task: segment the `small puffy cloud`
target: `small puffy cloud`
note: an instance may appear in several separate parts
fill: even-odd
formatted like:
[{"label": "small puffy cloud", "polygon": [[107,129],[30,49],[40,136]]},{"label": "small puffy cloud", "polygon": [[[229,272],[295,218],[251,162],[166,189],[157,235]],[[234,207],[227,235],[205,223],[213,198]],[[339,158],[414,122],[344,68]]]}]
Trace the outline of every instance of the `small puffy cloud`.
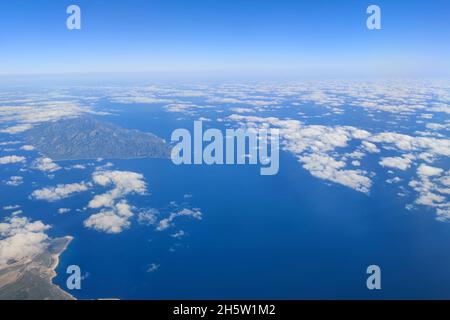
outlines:
[{"label": "small puffy cloud", "polygon": [[256,111],[255,109],[239,107],[235,107],[237,108],[231,108],[230,110],[235,113],[255,113]]},{"label": "small puffy cloud", "polygon": [[357,167],[361,166],[361,162],[356,160],[354,160],[353,162],[352,160],[352,165],[356,167]]},{"label": "small puffy cloud", "polygon": [[0,157],[0,165],[13,164],[18,163],[22,163],[26,161],[26,158],[21,156],[17,156],[13,155],[14,156],[10,156]]},{"label": "small puffy cloud", "polygon": [[201,106],[189,103],[176,103],[174,104],[170,104],[165,106],[164,109],[168,112],[174,113],[195,114],[197,110],[198,111],[204,109],[211,108],[207,106]]},{"label": "small puffy cloud", "polygon": [[179,239],[185,236],[185,232],[182,230],[181,230],[177,232],[172,234],[171,237],[176,238],[174,239]]},{"label": "small puffy cloud", "polygon": [[130,218],[134,215],[132,211],[132,207],[124,200],[123,200],[116,204],[115,209],[118,215],[122,217]]},{"label": "small puffy cloud", "polygon": [[174,220],[178,218],[179,217],[191,217],[195,219],[200,220],[202,219],[202,212],[197,209],[192,210],[186,208],[179,211],[172,213],[171,213],[169,217],[161,220],[158,225],[157,228],[158,231],[163,231],[171,227]]},{"label": "small puffy cloud", "polygon": [[38,170],[46,172],[53,172],[57,171],[61,169],[56,163],[54,163],[52,159],[46,157],[42,157],[35,160],[33,167]]},{"label": "small puffy cloud", "polygon": [[131,224],[127,218],[119,216],[113,211],[102,211],[102,212],[92,215],[84,222],[84,226],[91,229],[102,232],[113,234],[121,233],[124,229],[128,228]]},{"label": "small puffy cloud", "polygon": [[89,208],[113,207],[116,200],[122,198],[131,193],[144,194],[147,192],[147,187],[142,174],[125,171],[100,171],[93,174],[93,182],[98,185],[105,187],[112,185],[113,189],[107,193],[98,195],[93,198],[88,205]]},{"label": "small puffy cloud", "polygon": [[58,213],[61,214],[66,214],[70,212],[72,210],[68,208],[60,208],[59,210],[58,208]]},{"label": "small puffy cloud", "polygon": [[130,227],[131,224],[129,220],[133,215],[131,210],[131,206],[125,201],[121,201],[115,206],[109,210],[104,210],[99,213],[92,215],[86,220],[84,222],[84,226],[91,229],[102,232],[113,234],[121,233],[124,230]]},{"label": "small puffy cloud", "polygon": [[393,177],[395,178],[388,179],[387,178],[386,183],[390,184],[394,184],[398,183],[402,181],[402,179],[398,177]]},{"label": "small puffy cloud", "polygon": [[346,153],[346,157],[354,159],[363,159],[365,156],[366,155],[362,152],[358,151],[354,151],[354,152],[347,154]]},{"label": "small puffy cloud", "polygon": [[31,151],[35,150],[35,147],[34,147],[30,145],[25,145],[23,146],[19,149],[26,151]]},{"label": "small puffy cloud", "polygon": [[5,181],[5,184],[9,186],[18,186],[22,184],[23,184],[23,177],[19,176],[13,176],[8,179],[10,180]]},{"label": "small puffy cloud", "polygon": [[148,267],[147,271],[148,273],[152,273],[157,271],[160,267],[160,265],[155,263],[153,263]]},{"label": "small puffy cloud", "polygon": [[428,190],[425,191],[427,192],[421,192],[419,197],[416,201],[417,204],[421,205],[434,207],[442,203],[445,199],[445,197],[437,194]]},{"label": "small puffy cloud", "polygon": [[438,176],[442,174],[443,170],[443,169],[430,166],[423,164],[418,168],[418,174],[421,176],[425,176],[429,177],[434,176]]},{"label": "small puffy cloud", "polygon": [[85,165],[77,164],[72,166],[71,165],[70,169],[82,170],[86,169],[86,166]]},{"label": "small puffy cloud", "polygon": [[138,221],[140,224],[147,225],[154,225],[157,221],[157,216],[159,215],[159,211],[156,209],[150,209],[143,212],[140,212],[138,215]]},{"label": "small puffy cloud", "polygon": [[47,248],[49,239],[45,231],[51,228],[40,221],[32,222],[26,218],[22,217],[13,217],[0,224],[0,268],[6,267],[10,263],[32,258],[41,253]]},{"label": "small puffy cloud", "polygon": [[365,149],[366,150],[371,153],[379,153],[380,151],[380,150],[376,145],[372,143],[367,141],[363,141],[362,144]]},{"label": "small puffy cloud", "polygon": [[147,191],[146,186],[143,175],[138,173],[125,171],[102,171],[94,173],[93,178],[93,182],[101,186],[108,186],[113,185],[117,191],[121,194],[125,194],[134,193],[143,194]]},{"label": "small puffy cloud", "polygon": [[1,141],[0,146],[11,146],[16,145],[22,143],[19,141],[8,141],[4,142],[2,142]]},{"label": "small puffy cloud", "polygon": [[381,166],[396,169],[402,170],[404,171],[410,168],[411,164],[412,163],[410,159],[401,157],[385,157],[384,159],[383,157],[379,163]]},{"label": "small puffy cloud", "polygon": [[52,202],[58,201],[69,197],[75,194],[87,191],[90,185],[84,182],[80,183],[68,184],[61,184],[55,187],[43,188],[44,189],[35,190],[31,195],[31,197],[37,200],[43,200],[47,201]]},{"label": "small puffy cloud", "polygon": [[92,209],[100,208],[105,207],[112,207],[114,204],[117,197],[113,192],[109,193],[97,195],[89,202],[88,207]]}]

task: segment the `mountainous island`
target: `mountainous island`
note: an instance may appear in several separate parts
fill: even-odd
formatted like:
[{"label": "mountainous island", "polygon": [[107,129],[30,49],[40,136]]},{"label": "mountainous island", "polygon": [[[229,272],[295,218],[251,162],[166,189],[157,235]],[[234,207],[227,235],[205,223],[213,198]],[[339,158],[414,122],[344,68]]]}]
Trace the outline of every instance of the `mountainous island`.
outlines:
[{"label": "mountainous island", "polygon": [[27,143],[34,146],[40,153],[56,161],[73,160],[83,160],[103,158],[104,159],[124,159],[147,158],[170,158],[170,149],[167,143],[162,139],[153,134],[139,131],[126,129],[107,122],[100,121],[91,116],[79,117],[81,118],[66,119],[54,122],[45,123],[35,127],[26,133],[25,138]]}]

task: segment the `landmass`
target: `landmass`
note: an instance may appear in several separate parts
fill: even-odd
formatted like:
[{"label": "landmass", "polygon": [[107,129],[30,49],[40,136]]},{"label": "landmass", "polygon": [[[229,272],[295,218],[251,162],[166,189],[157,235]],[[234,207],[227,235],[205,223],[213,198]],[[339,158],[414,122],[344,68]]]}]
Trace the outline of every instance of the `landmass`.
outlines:
[{"label": "landmass", "polygon": [[0,270],[0,300],[76,300],[73,296],[63,290],[52,282],[56,274],[55,270],[59,263],[59,257],[66,249],[73,239],[72,237],[65,237],[63,238],[57,238],[50,240],[49,244],[46,250],[32,258],[15,262],[5,268]]},{"label": "landmass", "polygon": [[108,122],[100,121],[90,116],[84,116],[79,118],[67,119],[41,124],[26,132],[25,139],[28,144],[32,145],[42,154],[56,161],[72,160],[109,159],[161,158],[166,159],[170,158],[170,149],[165,140],[151,133],[143,132],[136,130],[131,130],[120,127]]}]

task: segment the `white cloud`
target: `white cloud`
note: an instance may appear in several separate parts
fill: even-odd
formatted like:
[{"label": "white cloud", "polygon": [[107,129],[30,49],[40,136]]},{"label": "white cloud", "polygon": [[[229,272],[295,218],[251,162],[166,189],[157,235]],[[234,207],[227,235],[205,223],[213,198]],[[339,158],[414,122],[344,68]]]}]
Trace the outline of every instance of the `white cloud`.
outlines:
[{"label": "white cloud", "polygon": [[443,169],[430,166],[423,164],[418,168],[418,174],[421,176],[425,176],[429,177],[434,176],[438,176],[442,174],[443,170]]},{"label": "white cloud", "polygon": [[25,145],[23,146],[19,149],[26,151],[31,151],[35,150],[35,147],[34,147],[30,145]]},{"label": "white cloud", "polygon": [[147,188],[143,175],[137,173],[125,171],[100,171],[93,174],[93,182],[98,185],[104,187],[112,187],[113,189],[106,193],[97,195],[89,202],[88,207],[92,209],[107,208],[107,209],[91,216],[85,221],[84,225],[88,228],[108,233],[119,233],[126,229],[131,225],[130,220],[133,215],[132,209],[123,198],[130,194],[146,194]]},{"label": "white cloud", "polygon": [[57,171],[61,169],[56,163],[54,163],[52,159],[46,157],[43,157],[36,159],[33,166],[36,169],[45,172],[53,172]]},{"label": "white cloud", "polygon": [[9,146],[16,145],[22,143],[19,141],[9,141],[5,142],[1,142],[0,145],[1,146]]},{"label": "white cloud", "polygon": [[12,210],[20,209],[21,206],[19,205],[9,205],[11,206],[7,206],[3,207],[3,210],[7,211]]},{"label": "white cloud", "polygon": [[370,142],[366,141],[363,141],[362,144],[363,146],[368,152],[373,153],[380,153],[380,149],[374,144]]},{"label": "white cloud", "polygon": [[110,207],[114,206],[115,199],[118,197],[112,193],[105,193],[107,194],[103,194],[97,195],[89,202],[88,207],[93,209],[105,207]]},{"label": "white cloud", "polygon": [[148,273],[152,273],[157,271],[160,267],[160,265],[155,263],[152,263],[147,270]]},{"label": "white cloud", "polygon": [[373,136],[368,139],[372,142],[375,142],[393,145],[394,146],[401,151],[409,152],[414,151],[425,151],[436,156],[441,156],[450,157],[450,140],[444,139],[439,139],[427,137],[415,137],[403,134],[396,133],[392,132],[385,132]]},{"label": "white cloud", "polygon": [[139,96],[136,95],[132,96],[116,97],[109,99],[113,102],[124,104],[155,104],[168,103],[172,102],[172,100],[164,99],[148,96]]},{"label": "white cloud", "polygon": [[85,165],[77,164],[72,166],[71,165],[70,169],[82,170],[86,169],[86,166]]},{"label": "white cloud", "polygon": [[229,109],[233,112],[238,113],[254,113],[257,111],[254,109],[240,107],[236,108],[233,108]]},{"label": "white cloud", "polygon": [[17,125],[13,126],[0,130],[1,133],[13,134],[17,134],[22,133],[31,129],[32,127],[32,125],[27,124],[23,124],[21,125]]},{"label": "white cloud", "polygon": [[368,193],[371,187],[371,180],[365,176],[366,172],[361,170],[347,170],[343,169],[346,165],[343,161],[338,161],[326,155],[316,154],[309,155],[300,157],[299,159],[304,165],[302,166],[314,176],[318,178],[331,181],[351,188],[361,192]]},{"label": "white cloud", "polygon": [[195,219],[201,220],[202,218],[202,213],[197,209],[192,210],[186,208],[179,211],[172,213],[171,213],[169,217],[161,220],[158,225],[157,230],[159,231],[163,231],[171,227],[174,220],[179,217],[191,217]]},{"label": "white cloud", "polygon": [[450,221],[450,208],[446,208],[444,209],[437,209],[437,220],[439,221],[446,222]]},{"label": "white cloud", "polygon": [[388,179],[385,181],[389,184],[393,184],[398,183],[402,181],[402,179],[398,177],[393,177],[395,178]]},{"label": "white cloud", "polygon": [[72,210],[68,208],[60,208],[59,210],[58,208],[58,213],[61,214],[66,214],[70,212]]},{"label": "white cloud", "polygon": [[102,212],[90,216],[84,223],[85,227],[99,231],[107,233],[115,234],[120,233],[125,229],[129,227],[131,223],[129,222],[127,218],[119,216],[115,212],[111,211],[102,211]]},{"label": "white cloud", "polygon": [[23,184],[23,177],[19,176],[13,176],[8,179],[10,180],[5,181],[5,184],[9,186],[18,186]]},{"label": "white cloud", "polygon": [[174,239],[179,239],[185,236],[187,234],[182,230],[181,230],[177,232],[172,234],[171,237],[176,238]]},{"label": "white cloud", "polygon": [[211,108],[210,106],[206,106],[198,105],[190,103],[173,103],[175,104],[170,104],[164,107],[164,108],[167,112],[176,113],[181,113],[191,115],[196,114],[197,111],[200,111],[206,109]]},{"label": "white cloud", "polygon": [[26,259],[30,259],[44,251],[48,245],[47,241],[49,236],[44,232],[51,227],[40,222],[42,221],[30,222],[27,218],[19,217],[13,217],[7,219],[4,223],[0,223],[0,268],[6,267],[10,262],[19,261]]},{"label": "white cloud", "polygon": [[28,101],[24,104],[19,106],[3,106],[0,109],[0,122],[7,123],[15,123],[15,125],[2,130],[3,133],[15,134],[24,132],[32,128],[36,124],[52,121],[55,121],[66,118],[73,118],[85,113],[89,113],[90,109],[86,107],[81,107],[72,102],[51,100],[47,101],[43,101],[40,97],[37,101]]},{"label": "white cloud", "polygon": [[379,162],[381,166],[391,168],[402,170],[404,171],[410,168],[411,164],[412,163],[410,159],[401,157],[384,157],[386,158],[382,158],[380,162]]},{"label": "white cloud", "polygon": [[10,156],[0,157],[0,165],[13,164],[17,163],[21,163],[25,162],[26,158],[21,156],[17,156],[13,155],[14,156]]},{"label": "white cloud", "polygon": [[107,193],[98,195],[93,198],[88,205],[89,208],[93,208],[112,207],[117,199],[122,198],[131,193],[144,194],[147,192],[146,184],[143,175],[137,173],[125,171],[102,171],[94,173],[93,178],[94,183],[104,187],[112,185],[113,189]]},{"label": "white cloud", "polygon": [[121,195],[125,195],[130,193],[134,193],[143,194],[147,191],[146,186],[143,175],[138,173],[125,171],[102,171],[94,173],[93,177],[93,181],[97,184],[101,186],[108,186],[113,185]]},{"label": "white cloud", "polygon": [[439,131],[442,130],[446,130],[450,129],[450,123],[443,124],[437,123],[427,123],[426,126],[427,129]]},{"label": "white cloud", "polygon": [[143,212],[140,212],[138,215],[138,221],[140,224],[147,225],[154,225],[157,221],[157,216],[159,215],[159,211],[156,209],[150,209]]},{"label": "white cloud", "polygon": [[84,182],[79,183],[67,184],[61,184],[55,187],[43,188],[44,189],[35,190],[31,195],[31,197],[37,200],[43,200],[47,201],[52,202],[58,201],[69,197],[75,194],[87,191],[89,189],[90,185]]},{"label": "white cloud", "polygon": [[85,227],[99,231],[107,233],[114,234],[120,233],[124,230],[130,227],[131,224],[129,220],[133,215],[131,210],[131,206],[124,200],[117,204],[110,210],[104,210],[99,213],[92,215],[86,220],[84,222]]},{"label": "white cloud", "polygon": [[348,157],[354,159],[362,159],[366,156],[363,152],[359,151],[355,151],[351,153],[345,155],[345,157]]},{"label": "white cloud", "polygon": [[356,167],[357,167],[361,166],[361,162],[356,160],[354,161],[352,161],[352,165]]}]

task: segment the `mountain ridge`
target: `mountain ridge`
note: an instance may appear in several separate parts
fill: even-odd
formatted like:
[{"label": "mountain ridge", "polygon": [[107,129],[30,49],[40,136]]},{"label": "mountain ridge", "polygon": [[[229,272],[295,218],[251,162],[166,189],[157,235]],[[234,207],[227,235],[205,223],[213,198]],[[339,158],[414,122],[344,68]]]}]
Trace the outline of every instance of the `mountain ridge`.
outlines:
[{"label": "mountain ridge", "polygon": [[36,148],[36,150],[55,161],[76,160],[85,160],[102,158],[105,159],[122,159],[153,158],[168,159],[170,156],[170,150],[168,144],[161,138],[151,133],[143,132],[136,130],[125,129],[108,122],[100,121],[90,116],[83,116],[83,117],[61,120],[55,122],[45,123],[35,127],[27,132],[25,136],[26,142]]}]

